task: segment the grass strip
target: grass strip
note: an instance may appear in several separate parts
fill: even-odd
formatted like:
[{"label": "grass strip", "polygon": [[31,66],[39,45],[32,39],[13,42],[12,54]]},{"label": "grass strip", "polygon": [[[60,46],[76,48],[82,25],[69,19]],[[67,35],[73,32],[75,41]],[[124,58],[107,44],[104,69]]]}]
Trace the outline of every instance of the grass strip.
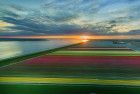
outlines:
[{"label": "grass strip", "polygon": [[67,55],[80,56],[140,56],[140,52],[130,51],[57,51],[55,52],[47,54],[50,55]]},{"label": "grass strip", "polygon": [[98,79],[82,78],[43,78],[37,77],[39,78],[35,77],[37,78],[33,77],[0,77],[0,83],[32,83],[45,84],[43,83],[50,84],[90,84],[105,85],[125,85],[136,86],[140,86],[140,80],[114,80]]}]

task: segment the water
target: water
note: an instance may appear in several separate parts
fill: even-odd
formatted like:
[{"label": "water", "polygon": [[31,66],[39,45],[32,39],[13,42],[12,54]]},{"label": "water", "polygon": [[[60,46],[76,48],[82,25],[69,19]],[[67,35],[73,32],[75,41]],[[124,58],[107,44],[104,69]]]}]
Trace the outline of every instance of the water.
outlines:
[{"label": "water", "polygon": [[78,43],[78,41],[70,40],[47,40],[45,41],[0,41],[0,60],[11,58],[13,57],[25,55],[34,53],[48,50],[61,47],[73,44]]},{"label": "water", "polygon": [[123,48],[129,48],[135,51],[140,51],[140,40],[135,40],[137,41],[133,40],[134,41],[130,40],[132,41],[127,40],[121,41],[119,42],[125,42],[123,43],[114,43],[114,41],[108,40],[110,41],[106,40],[102,41],[104,40],[100,41],[94,41],[94,40],[87,43],[85,44],[87,45],[79,45],[75,47],[90,47],[90,48],[94,47],[98,48],[99,47],[111,47],[116,48],[123,47],[121,48],[125,47]]},{"label": "water", "polygon": [[103,47],[115,47],[113,48],[122,47],[126,47],[128,45],[124,44],[114,44],[113,41],[109,40],[111,41],[106,40],[102,41],[104,40],[100,41],[96,41],[92,40],[84,44],[75,46],[76,47],[81,47],[79,48],[86,47],[92,48],[95,47],[97,48],[100,47],[98,48]]},{"label": "water", "polygon": [[133,42],[129,42],[127,45],[128,47],[136,51],[140,51],[140,41],[131,41]]}]

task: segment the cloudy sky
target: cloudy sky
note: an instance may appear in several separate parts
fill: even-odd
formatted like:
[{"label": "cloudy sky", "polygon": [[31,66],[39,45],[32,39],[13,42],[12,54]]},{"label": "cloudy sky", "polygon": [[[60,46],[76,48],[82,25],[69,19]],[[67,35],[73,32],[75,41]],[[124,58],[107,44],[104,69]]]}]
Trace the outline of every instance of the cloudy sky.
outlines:
[{"label": "cloudy sky", "polygon": [[140,34],[140,0],[0,0],[0,36],[5,35],[63,35],[61,34],[66,35],[73,34],[71,35],[80,34],[91,34],[95,35],[120,34],[132,34]]}]

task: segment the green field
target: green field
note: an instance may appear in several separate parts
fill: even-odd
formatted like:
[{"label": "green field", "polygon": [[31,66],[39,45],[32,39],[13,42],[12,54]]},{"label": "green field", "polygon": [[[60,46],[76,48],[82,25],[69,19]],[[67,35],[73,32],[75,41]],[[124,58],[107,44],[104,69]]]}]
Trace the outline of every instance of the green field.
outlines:
[{"label": "green field", "polygon": [[56,52],[47,54],[50,55],[68,55],[77,56],[75,55],[80,56],[140,56],[140,52],[130,51],[58,51]]}]

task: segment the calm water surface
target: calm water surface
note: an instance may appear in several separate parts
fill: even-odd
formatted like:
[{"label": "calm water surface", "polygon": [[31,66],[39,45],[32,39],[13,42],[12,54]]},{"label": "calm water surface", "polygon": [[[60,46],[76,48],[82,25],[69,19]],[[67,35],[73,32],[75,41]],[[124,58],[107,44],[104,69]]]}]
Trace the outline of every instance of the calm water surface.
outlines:
[{"label": "calm water surface", "polygon": [[6,59],[9,58],[18,56],[25,55],[38,52],[52,49],[61,47],[73,44],[78,43],[78,41],[70,40],[48,40],[44,41],[0,41],[0,60]]}]

